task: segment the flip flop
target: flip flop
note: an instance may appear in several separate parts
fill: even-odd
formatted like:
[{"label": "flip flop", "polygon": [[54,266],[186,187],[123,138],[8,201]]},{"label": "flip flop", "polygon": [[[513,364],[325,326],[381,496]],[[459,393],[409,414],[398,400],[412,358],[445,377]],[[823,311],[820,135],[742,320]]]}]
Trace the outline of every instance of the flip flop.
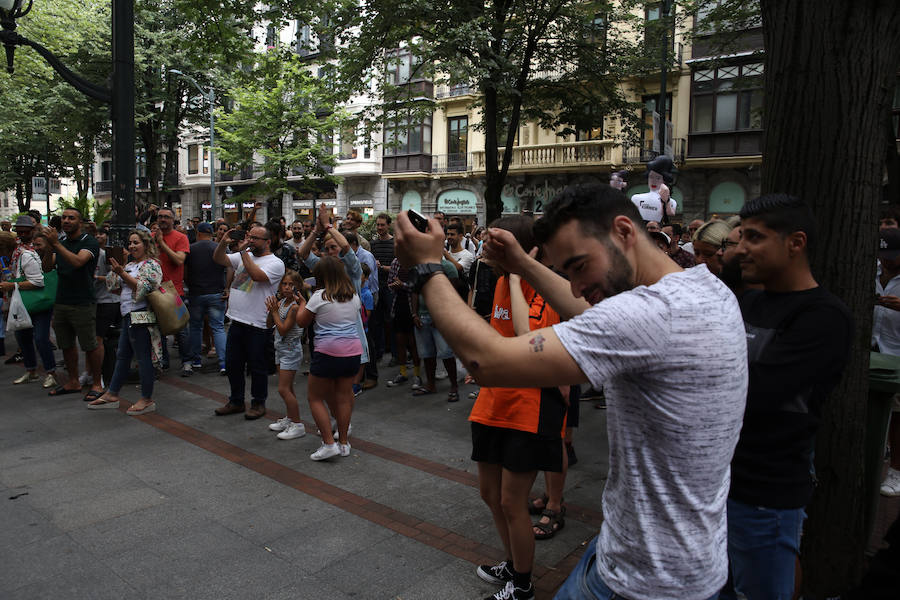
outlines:
[{"label": "flip flop", "polygon": [[119,400],[107,400],[103,399],[103,401],[97,404],[87,404],[86,408],[91,410],[114,409],[119,408],[120,402]]},{"label": "flip flop", "polygon": [[132,407],[127,410],[126,414],[130,416],[137,416],[157,411],[156,408],[155,402],[151,402],[143,408],[137,410]]},{"label": "flip flop", "polygon": [[91,402],[100,398],[104,393],[104,391],[91,390],[83,397],[83,401],[87,402]]},{"label": "flip flop", "polygon": [[63,387],[65,386],[60,385],[48,393],[49,396],[57,396],[61,395],[81,393],[81,388],[77,389],[70,389]]},{"label": "flip flop", "polygon": [[412,393],[413,396],[420,396],[436,394],[436,389],[435,391],[431,391],[423,387],[414,390]]}]

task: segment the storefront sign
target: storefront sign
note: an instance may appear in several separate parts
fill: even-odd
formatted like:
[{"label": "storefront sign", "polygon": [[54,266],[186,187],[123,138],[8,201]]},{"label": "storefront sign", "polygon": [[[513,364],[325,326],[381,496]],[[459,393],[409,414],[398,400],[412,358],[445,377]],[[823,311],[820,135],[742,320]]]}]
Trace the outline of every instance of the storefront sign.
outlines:
[{"label": "storefront sign", "polygon": [[534,183],[527,185],[523,183],[519,184],[506,184],[502,191],[501,197],[504,202],[504,213],[507,212],[506,205],[508,199],[514,199],[518,201],[519,209],[514,212],[519,213],[522,207],[530,207],[534,213],[542,213],[545,205],[564,189],[565,185],[554,186],[550,185],[549,181],[546,180],[542,183]]},{"label": "storefront sign", "polygon": [[476,214],[478,206],[478,199],[472,191],[456,189],[444,191],[438,196],[437,205],[437,210],[451,214]]},{"label": "storefront sign", "polygon": [[212,206],[210,202],[202,202],[201,205],[201,209],[205,210],[209,210],[213,207]]},{"label": "storefront sign", "polygon": [[349,206],[354,207],[369,207],[373,206],[374,202],[373,198],[368,194],[359,194],[350,197],[349,202]]},{"label": "storefront sign", "polygon": [[242,204],[242,208],[247,209],[252,209],[256,206],[254,202],[243,202]]},{"label": "storefront sign", "polygon": [[422,199],[420,194],[415,191],[407,191],[403,196],[401,202],[401,211],[410,210],[414,210],[421,213],[422,209],[421,208]]},{"label": "storefront sign", "polygon": [[234,202],[225,202],[223,205],[224,210],[236,210],[236,203]]},{"label": "storefront sign", "polygon": [[313,208],[314,200],[295,200],[291,203],[294,209],[309,209]]}]

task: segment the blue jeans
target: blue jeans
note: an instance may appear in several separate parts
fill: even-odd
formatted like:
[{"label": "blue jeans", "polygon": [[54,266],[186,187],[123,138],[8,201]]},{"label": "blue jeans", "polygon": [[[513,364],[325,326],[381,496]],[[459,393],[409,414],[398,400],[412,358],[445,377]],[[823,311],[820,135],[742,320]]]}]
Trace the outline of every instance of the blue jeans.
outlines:
[{"label": "blue jeans", "polygon": [[147,325],[131,325],[130,315],[123,316],[114,373],[109,384],[109,390],[113,395],[118,395],[130,371],[132,357],[137,357],[142,398],[151,398],[153,393],[155,374],[152,362],[150,333]]},{"label": "blue jeans", "polygon": [[722,600],[736,600],[738,592],[750,600],[792,600],[794,589],[795,564],[799,551],[802,526],[806,515],[803,509],[776,509],[752,506],[729,498],[727,506],[728,528],[729,581],[718,597]]},{"label": "blue jeans", "polygon": [[225,303],[221,294],[205,294],[207,295],[190,296],[188,306],[190,315],[189,330],[190,347],[189,356],[192,363],[202,362],[201,351],[203,324],[203,316],[208,315],[209,325],[212,332],[218,360],[220,367],[225,364],[226,334],[224,327]]},{"label": "blue jeans", "polygon": [[25,369],[31,371],[37,368],[37,357],[35,353],[35,345],[40,356],[45,371],[50,372],[54,371],[56,366],[53,349],[50,339],[50,332],[52,313],[52,309],[39,313],[30,315],[34,327],[28,329],[15,331],[15,338],[22,352]]},{"label": "blue jeans", "polygon": [[[609,589],[600,576],[595,564],[596,560],[596,547],[597,537],[590,541],[586,551],[582,558],[557,592],[554,600],[628,600],[627,597],[619,595]],[[707,600],[715,600],[719,594],[715,594]]]},{"label": "blue jeans", "polygon": [[245,401],[245,369],[249,366],[251,378],[251,405],[264,407],[267,396],[268,376],[268,368],[266,347],[268,337],[272,335],[270,331],[235,321],[232,321],[227,334],[226,351],[226,370],[230,385],[229,403],[243,406]]}]

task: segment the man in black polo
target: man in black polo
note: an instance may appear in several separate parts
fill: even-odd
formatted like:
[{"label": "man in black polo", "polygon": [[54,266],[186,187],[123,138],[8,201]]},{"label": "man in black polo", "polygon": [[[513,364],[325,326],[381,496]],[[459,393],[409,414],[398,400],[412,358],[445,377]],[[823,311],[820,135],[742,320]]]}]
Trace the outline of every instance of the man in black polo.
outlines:
[{"label": "man in black polo", "polygon": [[103,358],[103,346],[96,341],[96,306],[94,292],[94,273],[99,252],[99,243],[95,238],[82,230],[82,215],[77,209],[72,208],[62,211],[61,225],[66,238],[62,241],[54,228],[45,228],[44,232],[51,247],[55,251],[58,280],[57,296],[54,308],[54,328],[59,348],[63,351],[68,377],[67,381],[50,392],[51,396],[80,392],[77,341],[86,355],[87,369],[93,378],[91,389],[83,400],[91,401],[102,396],[101,373]]},{"label": "man in black polo", "polygon": [[392,347],[391,341],[391,319],[390,314],[393,301],[393,293],[387,283],[390,267],[395,257],[394,248],[394,240],[390,230],[392,218],[388,213],[381,213],[376,218],[376,235],[371,242],[371,251],[377,262],[378,297],[375,309],[369,320],[369,328],[374,348],[370,349],[373,354],[373,362],[380,360],[387,347]]}]

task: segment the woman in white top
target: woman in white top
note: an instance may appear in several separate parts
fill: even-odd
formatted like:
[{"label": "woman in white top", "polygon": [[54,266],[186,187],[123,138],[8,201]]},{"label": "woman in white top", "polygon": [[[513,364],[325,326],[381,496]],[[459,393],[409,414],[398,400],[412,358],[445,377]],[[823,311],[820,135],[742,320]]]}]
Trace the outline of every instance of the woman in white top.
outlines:
[{"label": "woman in white top", "polygon": [[[354,396],[352,385],[359,369],[362,345],[357,328],[361,307],[361,303],[341,260],[332,256],[324,256],[314,267],[313,274],[320,289],[314,293],[304,308],[299,310],[296,320],[298,327],[306,328],[315,320],[316,326],[315,347],[311,357],[308,384],[308,399],[311,413],[322,436],[322,446],[310,456],[314,460],[322,460],[336,456],[350,456],[348,436]],[[334,441],[326,401],[337,422],[338,440]]]},{"label": "woman in white top", "polygon": [[[154,315],[147,305],[146,296],[160,285],[162,278],[162,268],[157,258],[159,249],[146,231],[134,230],[129,234],[128,243],[130,262],[123,266],[110,256],[109,262],[112,273],[107,275],[107,286],[111,291],[120,290],[120,310],[123,318],[115,369],[107,391],[101,397],[87,404],[88,409],[118,408],[121,400],[119,393],[130,370],[132,358],[137,357],[141,386],[141,399],[128,409],[127,414],[132,416],[155,412],[156,406],[152,398],[155,373],[153,364],[154,338],[159,342],[159,334]],[[159,356],[158,350],[154,353]]]}]

